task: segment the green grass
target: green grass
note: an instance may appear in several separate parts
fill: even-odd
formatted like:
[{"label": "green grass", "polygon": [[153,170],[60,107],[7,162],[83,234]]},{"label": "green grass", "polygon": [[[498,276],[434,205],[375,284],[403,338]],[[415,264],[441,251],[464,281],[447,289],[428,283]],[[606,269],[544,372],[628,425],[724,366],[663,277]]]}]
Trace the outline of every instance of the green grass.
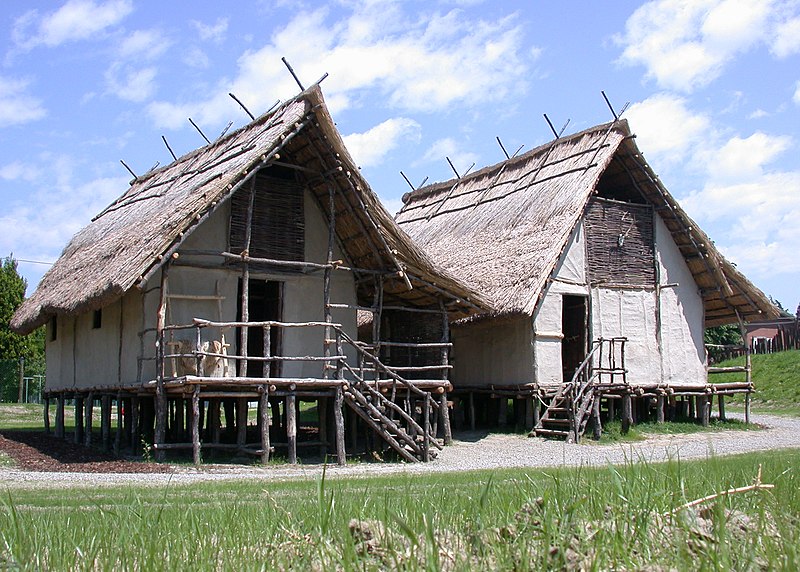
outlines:
[{"label": "green grass", "polygon": [[[39,404],[0,403],[0,430],[43,430],[44,426],[43,419],[43,405]],[[65,406],[65,429],[74,431],[75,421],[74,406]],[[93,407],[93,426],[99,426],[101,416],[99,407]],[[55,418],[56,408],[52,402],[49,412],[50,426],[55,427]],[[112,407],[112,424],[115,423],[116,417],[115,411]]]},{"label": "green grass", "polygon": [[[604,425],[599,443],[603,444],[615,442],[634,442],[644,440],[649,435],[666,435],[685,434],[715,431],[746,430],[761,430],[761,426],[754,424],[748,424],[736,419],[729,419],[722,421],[712,417],[707,428],[698,423],[692,422],[670,421],[664,423],[648,422],[632,425],[627,434],[623,434],[621,430],[621,423],[618,419]],[[584,438],[584,442],[593,442],[589,430]]]},{"label": "green grass", "polygon": [[[662,569],[746,570],[751,569],[797,569],[800,564],[800,449],[694,462],[673,461],[665,464],[631,463],[623,466],[600,468],[504,470],[437,475],[266,482],[231,482],[149,488],[13,490],[0,499],[0,562],[20,569],[79,570],[101,569],[252,570],[293,569],[517,570],[536,569],[640,569],[657,564]],[[690,500],[751,483],[763,463],[763,482],[774,484],[776,489],[731,495],[708,504],[707,522],[696,512],[686,512],[674,520],[658,516]],[[727,526],[728,518],[742,525]]]},{"label": "green grass", "polygon": [[[758,411],[794,414],[800,415],[800,350],[790,350],[771,354],[758,354],[752,356],[752,378],[756,391],[753,396],[754,410]],[[741,373],[712,374],[709,381],[716,383],[743,381],[745,375]],[[744,357],[719,362],[718,366],[725,366],[744,365]],[[743,397],[738,396],[730,401],[734,404],[743,402]]]}]

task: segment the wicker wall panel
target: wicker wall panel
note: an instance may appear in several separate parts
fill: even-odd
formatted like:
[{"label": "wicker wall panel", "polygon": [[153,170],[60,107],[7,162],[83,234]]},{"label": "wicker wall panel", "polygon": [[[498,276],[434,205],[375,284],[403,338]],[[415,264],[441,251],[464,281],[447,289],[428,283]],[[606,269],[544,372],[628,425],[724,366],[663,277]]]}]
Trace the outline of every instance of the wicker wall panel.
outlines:
[{"label": "wicker wall panel", "polygon": [[[261,175],[257,175],[250,250],[251,257],[303,262],[305,249],[304,195],[302,186],[295,181]],[[239,253],[244,248],[249,189],[245,187],[232,196],[230,234],[230,247],[232,252]],[[257,270],[257,264],[250,267]]]},{"label": "wicker wall panel", "polygon": [[[442,317],[436,314],[429,314],[387,310],[383,312],[381,338],[385,341],[411,343],[432,343],[441,342],[443,337],[443,326]],[[441,348],[418,348],[390,347],[382,346],[380,358],[385,364],[398,367],[436,365],[441,364]],[[409,372],[402,375],[410,379],[424,379],[439,376],[439,371],[434,375],[429,372]]]},{"label": "wicker wall panel", "polygon": [[594,197],[590,202],[586,214],[585,221],[587,252],[587,269],[589,278],[592,282],[628,286],[651,287],[655,285],[653,208],[649,205],[624,203]]}]

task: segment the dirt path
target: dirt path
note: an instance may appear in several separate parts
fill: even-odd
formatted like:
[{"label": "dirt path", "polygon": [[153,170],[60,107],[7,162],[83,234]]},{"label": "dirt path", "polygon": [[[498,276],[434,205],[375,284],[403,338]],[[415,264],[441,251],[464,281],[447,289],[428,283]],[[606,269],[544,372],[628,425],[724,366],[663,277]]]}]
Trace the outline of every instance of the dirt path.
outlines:
[{"label": "dirt path", "polygon": [[[445,447],[434,462],[425,464],[390,464],[366,463],[327,467],[328,476],[354,477],[371,475],[412,474],[518,467],[593,466],[644,460],[654,462],[677,458],[686,459],[699,459],[714,455],[726,455],[775,449],[800,447],[800,419],[756,414],[752,419],[766,428],[758,431],[725,431],[679,435],[657,435],[637,443],[615,444],[597,444],[587,440],[578,445],[508,434],[460,433],[452,447]],[[28,460],[13,468],[0,468],[0,488],[43,487],[187,484],[220,480],[278,480],[319,476],[322,471],[322,465],[274,465],[263,467],[232,465],[206,465],[201,468],[148,464],[117,460],[112,457],[88,459],[85,455],[98,455],[69,443],[41,436],[43,440],[58,444],[50,446],[72,451],[48,453],[47,444],[26,443],[51,460],[37,459],[32,451]],[[4,443],[0,437],[0,451]]]}]

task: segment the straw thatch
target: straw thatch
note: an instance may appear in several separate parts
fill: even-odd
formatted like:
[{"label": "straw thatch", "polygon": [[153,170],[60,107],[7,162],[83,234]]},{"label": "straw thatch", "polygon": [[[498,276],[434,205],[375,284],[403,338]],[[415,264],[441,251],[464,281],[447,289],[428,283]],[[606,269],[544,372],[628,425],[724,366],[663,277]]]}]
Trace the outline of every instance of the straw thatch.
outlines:
[{"label": "straw thatch", "polygon": [[[21,305],[10,323],[13,330],[24,334],[47,322],[51,315],[76,315],[108,305],[133,288],[140,288],[177,251],[181,242],[261,167],[277,162],[296,166],[324,213],[330,218],[329,187],[335,188],[335,224],[340,245],[349,259],[344,263],[360,268],[393,272],[395,276],[384,285],[384,295],[417,306],[437,306],[442,299],[456,317],[489,308],[480,296],[437,268],[397,225],[360,175],[328,113],[319,87],[315,85],[244,127],[161,168],[135,179],[128,190],[73,237],[54,266],[46,273],[34,294]],[[370,280],[359,282],[359,298],[371,304]]]},{"label": "straw thatch", "polygon": [[712,242],[684,212],[650,169],[636,145],[625,119],[589,129],[542,146],[522,155],[464,177],[422,188],[404,196],[404,206],[395,217],[402,228],[431,255],[434,261],[488,298],[500,314],[524,313],[531,316],[570,236],[602,179],[603,184],[626,188],[651,203],[670,231],[702,293],[708,326],[737,321],[737,313],[745,320],[775,315],[776,310],[768,299],[721,255]]}]

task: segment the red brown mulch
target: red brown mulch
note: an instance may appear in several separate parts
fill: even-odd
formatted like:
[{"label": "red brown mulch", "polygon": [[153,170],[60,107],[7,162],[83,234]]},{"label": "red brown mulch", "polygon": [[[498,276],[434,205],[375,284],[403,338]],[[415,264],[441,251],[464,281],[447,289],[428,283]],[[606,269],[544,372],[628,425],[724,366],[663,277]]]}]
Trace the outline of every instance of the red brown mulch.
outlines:
[{"label": "red brown mulch", "polygon": [[0,435],[0,450],[12,458],[19,469],[41,472],[125,473],[165,473],[172,472],[172,468],[166,464],[147,463],[120,459],[112,455],[93,448],[89,448],[37,431],[3,431]]}]

